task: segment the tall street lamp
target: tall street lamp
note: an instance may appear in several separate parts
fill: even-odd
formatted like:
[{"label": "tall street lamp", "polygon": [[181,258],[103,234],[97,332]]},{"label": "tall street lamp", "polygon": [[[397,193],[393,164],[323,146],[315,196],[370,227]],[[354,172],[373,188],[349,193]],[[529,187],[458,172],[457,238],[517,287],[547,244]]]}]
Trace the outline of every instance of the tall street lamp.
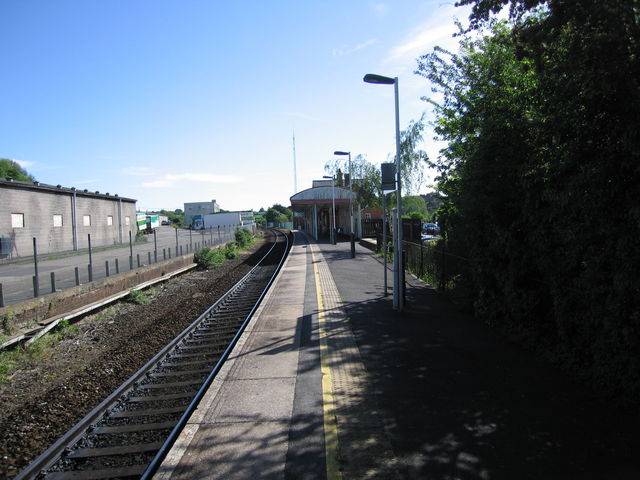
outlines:
[{"label": "tall street lamp", "polygon": [[365,83],[389,85],[394,84],[395,100],[395,118],[396,140],[396,176],[397,208],[396,225],[393,226],[396,232],[394,246],[394,278],[393,301],[393,308],[402,312],[404,305],[404,286],[402,280],[403,265],[402,250],[402,220],[401,197],[401,179],[400,156],[400,135],[399,122],[398,77],[392,78],[374,74],[366,74],[363,79]]},{"label": "tall street lamp", "polygon": [[[350,194],[349,201],[350,223],[350,236],[351,254],[351,258],[355,258],[355,245],[354,224],[353,209],[352,200]],[[350,193],[352,192],[352,186],[353,178],[351,166],[351,153],[342,151],[334,151],[334,155],[348,155],[349,182],[349,185],[348,185]]]},{"label": "tall street lamp", "polygon": [[333,245],[337,244],[336,243],[336,222],[335,199],[335,176],[323,176],[323,178],[330,179],[332,180],[332,229],[331,240]]}]

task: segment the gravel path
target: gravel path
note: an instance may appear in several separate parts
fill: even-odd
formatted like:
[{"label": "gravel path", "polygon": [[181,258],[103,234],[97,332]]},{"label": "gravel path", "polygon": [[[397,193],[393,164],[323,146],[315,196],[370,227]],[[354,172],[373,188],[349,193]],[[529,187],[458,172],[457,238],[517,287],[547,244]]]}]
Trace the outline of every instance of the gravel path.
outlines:
[{"label": "gravel path", "polygon": [[170,280],[156,287],[149,304],[141,305],[122,302],[99,313],[87,317],[77,324],[79,331],[57,344],[43,356],[34,360],[13,375],[10,383],[0,388],[0,479],[12,478],[135,372],[250,270],[261,257],[266,246],[261,240],[246,253],[214,270],[196,271]]}]

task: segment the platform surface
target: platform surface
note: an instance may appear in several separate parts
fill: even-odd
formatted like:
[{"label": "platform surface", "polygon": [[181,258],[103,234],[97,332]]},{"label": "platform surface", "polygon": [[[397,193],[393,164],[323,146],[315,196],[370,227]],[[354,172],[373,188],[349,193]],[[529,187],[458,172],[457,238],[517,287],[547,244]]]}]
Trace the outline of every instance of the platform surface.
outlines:
[{"label": "platform surface", "polygon": [[394,312],[390,295],[384,296],[383,265],[369,249],[356,245],[356,258],[351,259],[349,244],[307,243],[304,236],[296,233],[296,242],[277,280],[228,360],[155,477],[159,479],[368,479],[640,479],[638,416],[613,409],[595,393],[520,349],[507,343],[502,337],[473,318],[456,311],[439,293],[408,274],[406,310]]}]

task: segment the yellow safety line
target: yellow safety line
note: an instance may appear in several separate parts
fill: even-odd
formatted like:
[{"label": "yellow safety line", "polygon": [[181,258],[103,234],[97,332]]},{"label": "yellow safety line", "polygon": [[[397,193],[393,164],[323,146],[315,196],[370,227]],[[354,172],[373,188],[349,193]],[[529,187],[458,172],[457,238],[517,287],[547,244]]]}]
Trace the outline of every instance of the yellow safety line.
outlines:
[{"label": "yellow safety line", "polygon": [[327,337],[325,325],[325,311],[318,270],[316,263],[313,246],[309,245],[311,247],[312,263],[314,266],[314,274],[318,307],[319,331],[321,363],[324,423],[326,467],[328,480],[342,480],[342,473],[339,468],[338,453],[338,431],[333,394],[332,372],[330,367]]}]

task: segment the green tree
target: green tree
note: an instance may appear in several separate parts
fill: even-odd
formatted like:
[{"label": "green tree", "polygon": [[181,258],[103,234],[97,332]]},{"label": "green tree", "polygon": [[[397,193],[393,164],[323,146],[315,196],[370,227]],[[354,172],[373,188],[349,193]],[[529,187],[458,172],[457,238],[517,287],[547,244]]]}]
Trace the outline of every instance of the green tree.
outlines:
[{"label": "green tree", "polygon": [[427,165],[429,160],[426,152],[417,146],[424,140],[422,135],[424,128],[424,113],[419,120],[410,122],[408,127],[400,134],[401,167],[402,191],[403,195],[408,195],[417,194],[424,182],[424,166]]},{"label": "green tree", "polygon": [[[365,156],[358,154],[351,160],[352,190],[356,195],[356,202],[363,208],[375,207],[380,205],[382,192],[381,189],[381,181],[379,168],[367,161]],[[324,168],[326,172],[332,175],[336,175],[340,172],[340,179],[342,176],[342,171],[349,173],[349,167],[348,160],[341,157],[327,161]]]},{"label": "green tree", "polygon": [[424,199],[420,196],[402,196],[402,203],[403,217],[420,219],[426,221],[428,213],[426,203]]},{"label": "green tree", "polygon": [[0,178],[12,178],[16,180],[23,181],[35,181],[35,178],[31,175],[16,162],[13,160],[4,158],[0,158]]},{"label": "green tree", "polygon": [[283,220],[283,222],[292,221],[293,215],[292,210],[279,204],[275,204],[271,207],[274,211],[275,210],[285,216],[287,220]]},{"label": "green tree", "polygon": [[[468,271],[463,272],[472,292],[469,301],[479,315],[531,341],[532,345],[556,348],[578,369],[593,376],[602,384],[640,398],[640,365],[630,358],[640,347],[640,303],[635,276],[640,266],[640,251],[634,247],[640,237],[640,208],[636,207],[640,189],[640,22],[634,2],[585,0],[580,2],[549,1],[543,10],[530,10],[538,1],[461,1],[474,7],[470,26],[488,28],[488,36],[462,35],[459,55],[439,49],[420,58],[417,72],[430,80],[439,94],[430,100],[436,110],[435,132],[449,144],[434,163],[439,170],[438,187],[446,199],[439,214],[448,249],[468,258]],[[509,2],[512,9],[512,24],[498,23],[490,19],[492,12]]]},{"label": "green tree", "polygon": [[268,223],[285,223],[291,221],[287,215],[278,210],[274,207],[269,207],[264,217]]}]

